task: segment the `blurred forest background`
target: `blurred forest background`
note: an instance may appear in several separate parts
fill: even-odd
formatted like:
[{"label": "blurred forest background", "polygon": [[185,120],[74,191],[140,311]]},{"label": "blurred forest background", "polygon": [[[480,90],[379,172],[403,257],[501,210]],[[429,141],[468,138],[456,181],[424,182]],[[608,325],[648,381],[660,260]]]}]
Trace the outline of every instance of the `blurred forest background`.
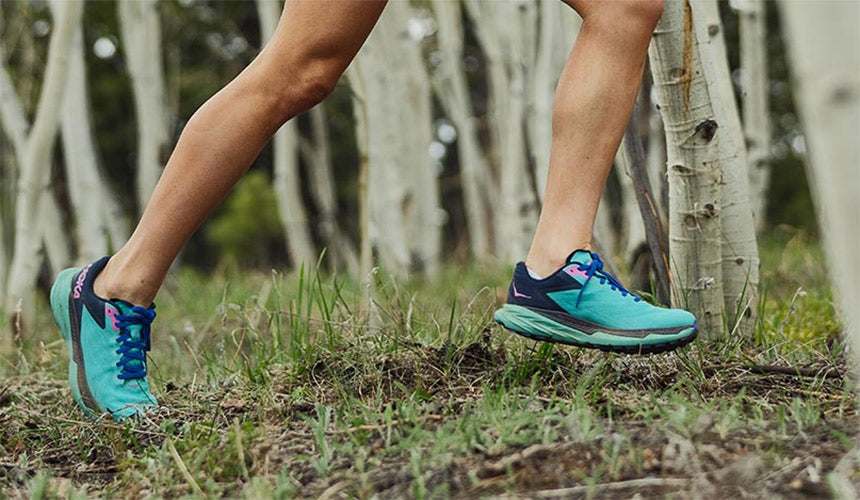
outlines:
[{"label": "blurred forest background", "polygon": [[[155,3],[160,26],[168,138],[162,149],[162,164],[190,115],[250,62],[263,44],[258,3],[247,1],[170,0]],[[126,227],[130,229],[141,209],[135,177],[139,144],[133,87],[115,1],[85,1],[83,39],[88,105],[98,167],[118,205]],[[356,255],[359,242],[358,184],[360,155],[356,137],[356,100],[349,72],[322,106],[323,114],[306,113],[296,119],[299,137],[301,193],[314,252],[330,245],[331,223],[343,235],[346,252]],[[390,5],[380,24],[394,26],[420,47],[431,107],[428,116],[412,116],[432,133],[425,144],[426,163],[407,167],[407,172],[429,168],[438,183],[440,250],[443,262],[464,262],[476,255],[475,242],[470,239],[464,193],[463,131],[458,129],[447,102],[445,52],[440,36],[438,3],[422,1],[410,3],[406,16],[395,16]],[[181,257],[182,264],[208,271],[223,261],[260,268],[292,266],[284,225],[279,218],[278,201],[272,180],[275,174],[271,144],[259,157],[248,174],[197,233]],[[816,225],[802,163],[805,146],[792,102],[792,90],[776,5],[766,1],[767,90],[771,120],[771,142],[766,163],[773,173],[765,192],[765,214],[756,214],[757,222],[767,234],[777,228],[816,234]],[[34,116],[46,64],[48,43],[54,24],[48,1],[1,1],[3,60],[28,120]],[[489,58],[468,8],[454,12],[462,26],[462,57],[458,62],[465,75],[474,114],[476,134],[491,176],[498,176],[503,153],[492,136]],[[597,229],[599,244],[623,266],[631,264],[636,252],[630,225],[642,225],[624,207],[632,202],[623,169],[615,168],[609,180]],[[0,133],[0,203],[6,263],[11,256],[14,221],[15,159],[8,136]],[[739,15],[737,2],[719,2],[734,90],[740,101],[745,92],[740,66]],[[62,143],[53,152],[50,192],[57,198],[71,246],[75,227],[67,177],[63,169]],[[521,34],[532,38],[527,47],[539,50],[542,15],[558,15],[575,28],[576,15],[558,2],[520,2],[532,9],[531,27]],[[310,180],[322,137],[325,141],[327,161],[333,183],[335,208],[322,206]],[[662,134],[650,85],[646,80],[636,114],[647,134]],[[526,140],[524,162],[534,177],[545,171],[540,142]],[[549,124],[530,124],[549,116],[527,95],[525,126],[548,131]],[[477,258],[520,258],[491,245],[483,246]],[[536,95],[540,76],[540,68],[525,75],[525,94]],[[649,150],[659,143],[645,138],[646,155],[665,166],[665,152]],[[562,33],[559,53],[565,58],[576,32]],[[389,108],[410,115],[414,103],[404,102]],[[47,286],[52,276],[50,267],[43,266],[41,282]],[[553,85],[560,65],[551,67]],[[412,267],[422,271],[422,261]],[[488,1],[490,11],[498,5]]]}]

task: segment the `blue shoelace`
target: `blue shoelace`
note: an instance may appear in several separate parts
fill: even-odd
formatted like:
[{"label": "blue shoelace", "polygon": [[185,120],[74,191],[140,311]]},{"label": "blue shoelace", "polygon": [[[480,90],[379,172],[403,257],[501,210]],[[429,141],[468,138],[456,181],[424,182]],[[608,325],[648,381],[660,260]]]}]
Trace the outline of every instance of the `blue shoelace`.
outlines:
[{"label": "blue shoelace", "polygon": [[583,264],[578,265],[578,269],[585,272],[587,277],[580,290],[577,300],[576,306],[579,307],[580,300],[586,286],[592,277],[597,274],[601,284],[609,282],[612,290],[616,290],[621,292],[622,296],[630,295],[637,302],[643,300],[630,292],[610,274],[603,269],[603,262],[597,253],[591,253],[592,261],[589,265]]},{"label": "blue shoelace", "polygon": [[[150,338],[150,325],[156,316],[154,304],[150,309],[134,305],[129,315],[117,315],[117,325],[120,330],[120,335],[116,338],[121,347],[115,352],[121,355],[120,360],[115,364],[122,369],[117,378],[123,380],[138,379],[146,377],[146,353],[151,349]],[[127,328],[133,325],[141,325],[139,339],[135,340],[131,335]]]}]

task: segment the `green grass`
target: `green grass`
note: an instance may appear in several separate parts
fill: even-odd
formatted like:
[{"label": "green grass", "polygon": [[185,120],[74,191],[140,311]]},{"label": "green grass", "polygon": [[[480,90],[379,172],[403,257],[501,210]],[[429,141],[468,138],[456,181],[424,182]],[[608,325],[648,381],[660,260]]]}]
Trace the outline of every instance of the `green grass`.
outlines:
[{"label": "green grass", "polygon": [[[606,484],[645,478],[705,481],[721,496],[734,496],[740,490],[765,495],[827,490],[806,472],[809,465],[825,475],[851,444],[856,415],[821,250],[801,234],[783,234],[762,243],[762,293],[755,336],[717,345],[699,342],[679,352],[651,357],[628,357],[532,342],[505,332],[490,321],[509,280],[509,270],[492,267],[446,268],[437,279],[399,281],[376,272],[371,306],[360,283],[307,270],[287,275],[224,269],[209,276],[182,269],[160,296],[149,372],[163,408],[136,425],[87,421],[72,403],[65,384],[65,352],[43,303],[31,333],[22,340],[21,352],[0,361],[0,496],[27,497],[140,496],[224,496],[254,498],[307,496],[412,497],[476,496],[571,487],[567,494],[609,496]],[[754,454],[765,468],[750,485],[725,472]],[[685,490],[668,481],[665,486],[624,483],[619,494],[666,494]],[[803,370],[795,375],[772,372],[774,365]]]}]

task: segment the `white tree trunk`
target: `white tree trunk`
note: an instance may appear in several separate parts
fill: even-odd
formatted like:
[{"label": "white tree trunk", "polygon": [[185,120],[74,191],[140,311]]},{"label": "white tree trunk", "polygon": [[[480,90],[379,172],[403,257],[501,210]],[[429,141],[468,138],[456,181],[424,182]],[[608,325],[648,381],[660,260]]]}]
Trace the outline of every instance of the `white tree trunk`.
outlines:
[{"label": "white tree trunk", "polygon": [[[306,210],[303,202],[299,168],[298,132],[295,120],[290,120],[277,131],[272,140],[273,146],[274,177],[273,185],[278,205],[280,217],[286,233],[287,247],[291,261],[297,269],[304,263],[307,267],[315,265],[318,257],[309,229]],[[262,40],[270,40],[275,31],[280,14],[280,2],[276,0],[257,0],[257,4]]]},{"label": "white tree trunk", "polygon": [[16,218],[14,250],[7,285],[6,310],[11,311],[32,291],[41,261],[37,256],[40,250],[42,233],[39,228],[41,199],[48,183],[50,171],[50,157],[57,132],[65,82],[68,71],[70,50],[83,10],[82,0],[67,0],[63,5],[62,14],[56,18],[53,34],[49,44],[47,66],[33,126],[28,137],[18,184],[19,188],[16,199]]},{"label": "white tree trunk", "polygon": [[423,67],[419,42],[408,35],[407,26],[410,10],[407,2],[393,2],[387,8],[375,30],[359,53],[349,79],[363,90],[363,108],[366,112],[367,154],[369,165],[369,194],[370,238],[382,264],[394,273],[404,273],[413,267],[432,275],[438,266],[442,221],[440,214],[437,172],[428,155],[428,148],[433,139],[430,92],[427,75]]},{"label": "white tree trunk", "polygon": [[658,91],[661,112],[667,135],[669,198],[669,227],[670,263],[676,289],[673,305],[686,307],[697,316],[703,336],[717,336],[722,330],[723,297],[722,282],[720,214],[721,176],[719,166],[720,153],[711,99],[700,63],[702,45],[697,42],[689,6],[684,0],[668,0],[649,50],[654,84]]},{"label": "white tree trunk", "polygon": [[[87,264],[105,255],[109,250],[105,225],[107,216],[103,199],[108,193],[97,167],[97,157],[92,132],[89,111],[83,43],[83,32],[79,25],[71,49],[69,74],[62,111],[61,126],[65,167],[70,199],[77,230],[77,264]],[[53,12],[60,8],[60,3],[56,1],[51,3]],[[52,236],[47,234],[46,249]]]},{"label": "white tree trunk", "polygon": [[788,43],[791,67],[795,83],[795,95],[808,149],[808,174],[829,261],[828,265],[845,322],[845,331],[849,340],[855,363],[855,374],[860,375],[860,261],[856,253],[860,237],[860,144],[856,133],[860,128],[860,60],[856,51],[860,41],[857,22],[860,17],[860,3],[839,1],[817,2],[784,1],[780,4],[785,38]]},{"label": "white tree trunk", "polygon": [[[2,198],[8,195],[10,199],[14,197],[15,165],[23,165],[23,158],[26,147],[28,123],[25,114],[10,77],[3,63],[5,58],[0,50],[0,126],[12,147],[2,151],[4,170],[2,174],[7,185],[0,186]],[[6,248],[5,236],[0,234],[0,282],[0,310],[5,302],[7,271],[10,257]],[[14,206],[9,200],[0,198],[0,226],[14,223]],[[4,343],[0,341],[0,348],[5,347]],[[2,213],[8,208],[9,212]]]},{"label": "white tree trunk", "polygon": [[438,34],[440,61],[434,76],[437,97],[458,131],[457,145],[460,163],[461,180],[471,252],[474,258],[484,258],[490,251],[490,244],[488,202],[488,193],[492,191],[492,180],[487,159],[480,146],[476,119],[473,114],[473,106],[463,66],[463,45],[464,27],[462,21],[462,7],[460,1],[442,0],[434,0],[433,5],[438,22]]},{"label": "white tree trunk", "polygon": [[701,41],[700,50],[700,66],[703,70],[717,127],[716,141],[720,150],[718,167],[721,172],[721,213],[719,218],[722,232],[722,265],[724,308],[728,322],[729,332],[739,331],[749,335],[753,333],[756,319],[760,265],[755,230],[749,198],[749,178],[743,132],[734,94],[719,14],[716,0],[690,2],[697,39]]},{"label": "white tree trunk", "polygon": [[[0,50],[0,126],[11,144],[11,148],[1,151],[4,171],[2,173],[5,182],[14,183],[16,166],[24,165],[23,159],[26,148],[28,123],[22,106],[9,75],[3,63],[5,57]],[[0,307],[5,303],[6,285],[9,260],[5,237],[2,230],[6,223],[14,223],[14,205],[0,196]],[[14,197],[15,190],[13,185],[3,185],[0,195]],[[0,342],[0,348],[7,347],[4,342]],[[2,213],[7,207],[11,213]]]},{"label": "white tree trunk", "polygon": [[138,211],[142,213],[159,178],[163,167],[162,152],[169,139],[169,124],[167,116],[160,24],[158,9],[158,0],[126,0],[117,2],[122,43],[132,84],[138,130],[137,198]]},{"label": "white tree trunk", "polygon": [[312,141],[303,141],[300,146],[306,160],[310,166],[309,178],[310,182],[310,190],[319,210],[321,236],[328,247],[333,269],[343,268],[350,274],[354,275],[359,272],[358,257],[354,247],[343,231],[338,221],[338,210],[335,187],[333,179],[330,143],[325,114],[321,104],[310,110],[309,115],[310,120]]},{"label": "white tree trunk", "polygon": [[393,28],[380,22],[349,68],[349,78],[356,100],[356,132],[360,155],[366,166],[365,193],[365,225],[361,257],[363,274],[371,271],[368,261],[374,250],[380,263],[391,272],[403,274],[408,270],[410,263],[409,250],[405,235],[405,219],[402,207],[408,197],[408,191],[397,175],[398,160],[397,156],[398,132],[389,124],[399,111],[392,96],[386,94],[386,90],[397,84],[392,82],[394,71],[386,71],[385,44],[379,41],[382,32]]},{"label": "white tree trunk", "polygon": [[22,159],[26,149],[28,125],[27,119],[8,72],[2,62],[2,58],[0,58],[0,123],[4,133],[11,143],[16,159]]},{"label": "white tree trunk", "polygon": [[527,0],[514,0],[499,2],[489,2],[478,0],[466,0],[467,11],[476,29],[476,34],[486,58],[489,93],[488,118],[491,128],[492,145],[498,160],[499,181],[498,200],[495,213],[496,254],[504,260],[521,259],[527,252],[536,225],[538,214],[538,201],[531,186],[534,177],[527,164],[527,147],[524,136],[526,109],[536,48],[537,12],[535,3]]},{"label": "white tree trunk", "polygon": [[740,2],[740,60],[742,84],[743,123],[749,168],[750,190],[750,200],[757,232],[761,233],[765,229],[767,200],[766,198],[770,175],[770,125],[768,99],[767,46],[765,6],[764,0],[744,0]]}]

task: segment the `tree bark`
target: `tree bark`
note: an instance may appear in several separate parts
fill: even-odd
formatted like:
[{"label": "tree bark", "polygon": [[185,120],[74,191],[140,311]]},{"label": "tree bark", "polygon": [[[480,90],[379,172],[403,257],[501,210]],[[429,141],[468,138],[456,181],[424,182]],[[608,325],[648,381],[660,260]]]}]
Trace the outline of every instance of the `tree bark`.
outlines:
[{"label": "tree bark", "polygon": [[63,5],[62,14],[56,18],[53,34],[49,44],[47,66],[34,122],[26,143],[24,162],[21,166],[16,203],[15,243],[8,281],[5,307],[7,312],[13,310],[32,292],[41,260],[37,256],[41,246],[40,216],[41,200],[49,180],[51,151],[57,132],[65,82],[68,72],[70,51],[76,28],[80,23],[83,7],[82,0],[67,0]]},{"label": "tree bark", "polygon": [[136,182],[138,212],[142,213],[159,178],[163,167],[162,153],[169,140],[169,125],[166,110],[166,100],[163,65],[160,23],[158,11],[158,0],[118,1],[118,14],[122,43],[132,84],[138,130],[138,158]]},{"label": "tree bark", "polygon": [[807,171],[829,262],[828,266],[844,320],[844,328],[855,363],[855,375],[860,375],[860,262],[857,256],[857,246],[860,241],[860,168],[860,143],[857,139],[857,132],[860,128],[860,59],[857,55],[860,38],[856,23],[860,16],[860,3],[836,1],[820,3],[785,1],[780,3],[785,39],[788,45],[796,99],[808,150]]},{"label": "tree bark", "polygon": [[765,7],[763,0],[744,0],[740,2],[740,60],[742,83],[743,124],[748,156],[750,187],[750,198],[756,229],[759,234],[765,229],[766,217],[767,192],[770,175],[770,125],[768,99],[767,46]]},{"label": "tree bark", "polygon": [[722,233],[722,266],[724,305],[730,334],[737,331],[750,336],[755,328],[760,265],[749,195],[749,173],[744,138],[728,65],[727,54],[716,0],[690,2],[697,39],[705,44],[700,51],[702,67],[710,96],[714,119],[717,124],[716,141],[720,150],[718,166],[721,172],[721,214],[719,219]]},{"label": "tree bark", "polygon": [[722,212],[719,163],[720,155],[711,97],[701,67],[701,51],[707,48],[707,42],[702,45],[697,39],[690,7],[684,0],[668,0],[649,49],[652,73],[659,97],[659,105],[667,134],[669,197],[669,233],[670,263],[676,289],[674,305],[688,308],[697,316],[703,336],[712,338],[722,333],[723,296],[722,281],[720,216]]},{"label": "tree bark", "polygon": [[[290,120],[277,131],[272,139],[274,172],[273,185],[277,200],[280,217],[285,230],[289,256],[294,266],[298,269],[303,263],[308,266],[315,265],[318,257],[308,225],[307,213],[303,202],[299,168],[298,132],[295,120]],[[279,0],[257,0],[257,4],[262,40],[269,40],[274,34],[281,11]]]}]

